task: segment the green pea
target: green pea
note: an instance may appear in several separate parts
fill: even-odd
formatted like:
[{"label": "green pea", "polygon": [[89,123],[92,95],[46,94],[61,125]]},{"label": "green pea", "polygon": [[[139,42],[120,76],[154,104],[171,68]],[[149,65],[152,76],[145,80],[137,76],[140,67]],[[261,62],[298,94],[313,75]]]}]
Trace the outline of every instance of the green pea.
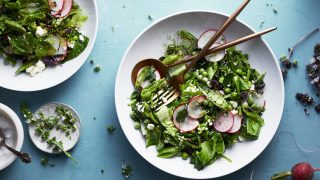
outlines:
[{"label": "green pea", "polygon": [[205,71],[201,74],[205,77],[209,76],[207,75],[209,74]]},{"label": "green pea", "polygon": [[140,129],[141,128],[141,124],[138,122],[134,122],[134,128],[136,129]]},{"label": "green pea", "polygon": [[197,78],[198,80],[202,80],[203,76],[202,75],[198,75]]},{"label": "green pea", "polygon": [[231,89],[227,87],[225,89],[224,87],[224,92],[227,94],[231,93]]},{"label": "green pea", "polygon": [[221,83],[221,85],[224,81],[224,77],[220,77],[219,79],[219,83]]},{"label": "green pea", "polygon": [[236,69],[236,73],[242,75],[243,71],[240,69]]},{"label": "green pea", "polygon": [[231,92],[231,97],[236,97],[237,96],[237,92]]},{"label": "green pea", "polygon": [[215,105],[210,101],[209,100],[208,106],[211,108]]},{"label": "green pea", "polygon": [[250,106],[254,104],[254,100],[252,96],[253,95],[249,95],[247,102],[248,102],[249,106]]},{"label": "green pea", "polygon": [[208,106],[209,103],[208,100],[204,100],[203,102],[203,106]]},{"label": "green pea", "polygon": [[202,67],[200,70],[200,73],[206,72],[205,71]]},{"label": "green pea", "polygon": [[207,77],[203,77],[202,80],[203,83],[207,83],[208,79]]},{"label": "green pea", "polygon": [[182,159],[184,160],[188,159],[189,155],[187,154],[189,153],[183,152],[181,154]]},{"label": "green pea", "polygon": [[130,118],[134,120],[136,117],[136,115],[134,111],[131,111],[130,114]]},{"label": "green pea", "polygon": [[144,122],[144,124],[149,124],[150,122],[150,120],[149,119],[145,119]]}]

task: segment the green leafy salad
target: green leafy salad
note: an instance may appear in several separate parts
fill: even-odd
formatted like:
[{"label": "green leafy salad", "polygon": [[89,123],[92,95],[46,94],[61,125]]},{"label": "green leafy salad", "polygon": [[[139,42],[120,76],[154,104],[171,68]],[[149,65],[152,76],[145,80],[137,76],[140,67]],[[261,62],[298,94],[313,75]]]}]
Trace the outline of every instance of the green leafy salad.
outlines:
[{"label": "green leafy salad", "polygon": [[24,72],[28,73],[32,76],[43,71],[48,66],[52,66],[61,64],[76,57],[84,51],[89,41],[88,37],[82,34],[79,29],[87,19],[87,16],[83,15],[79,5],[71,0],[0,0],[0,54],[3,54],[4,63],[14,66],[18,65],[21,66],[17,69],[16,74]]},{"label": "green leafy salad", "polygon": [[[247,55],[233,47],[226,50],[221,61],[212,61],[210,55],[199,60],[195,67],[185,74],[184,83],[180,85],[180,95],[177,99],[166,106],[162,106],[159,108],[153,99],[156,95],[157,90],[168,88],[167,77],[161,77],[157,76],[157,69],[151,66],[143,67],[137,77],[137,81],[134,85],[135,89],[131,96],[131,100],[130,105],[132,109],[130,116],[134,122],[134,127],[142,132],[146,141],[146,147],[155,145],[158,152],[158,157],[163,158],[169,158],[178,156],[184,159],[189,159],[196,169],[201,170],[221,157],[229,161],[233,160],[223,155],[226,149],[236,143],[246,140],[254,140],[258,138],[265,119],[261,117],[265,109],[265,102],[262,95],[265,86],[264,79],[265,73],[260,73],[250,66]],[[177,34],[177,39],[171,41],[166,46],[164,56],[159,59],[165,64],[175,63],[180,59],[184,57],[197,54],[201,49],[198,39],[188,31],[180,30]],[[179,74],[184,71],[186,65],[180,65],[169,70],[171,76]]]}]

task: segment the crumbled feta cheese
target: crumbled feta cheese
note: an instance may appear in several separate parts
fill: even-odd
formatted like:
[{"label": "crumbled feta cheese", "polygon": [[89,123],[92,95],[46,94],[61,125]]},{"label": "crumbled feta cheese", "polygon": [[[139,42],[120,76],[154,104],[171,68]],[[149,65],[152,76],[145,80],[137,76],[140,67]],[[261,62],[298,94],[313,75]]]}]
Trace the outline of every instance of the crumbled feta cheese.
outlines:
[{"label": "crumbled feta cheese", "polygon": [[69,48],[74,48],[74,44],[75,46],[74,41],[68,41],[67,44]]},{"label": "crumbled feta cheese", "polygon": [[38,37],[39,39],[39,37],[43,37],[47,35],[47,30],[46,30],[39,26],[37,26],[37,29],[35,34],[37,38]]},{"label": "crumbled feta cheese", "polygon": [[46,67],[44,63],[40,60],[35,64],[36,65],[31,66],[26,69],[26,73],[28,73],[32,76],[35,76],[36,74],[41,72],[44,71],[44,70]]},{"label": "crumbled feta cheese", "polygon": [[230,105],[231,104],[233,108],[237,108],[238,107],[238,103],[235,101],[230,101]]},{"label": "crumbled feta cheese", "polygon": [[83,35],[79,35],[79,39],[80,41],[84,41],[84,36]]},{"label": "crumbled feta cheese", "polygon": [[254,87],[253,83],[250,89],[250,91],[254,91],[255,89],[255,85]]},{"label": "crumbled feta cheese", "polygon": [[147,127],[148,130],[153,130],[155,126],[152,124],[148,124]]},{"label": "crumbled feta cheese", "polygon": [[230,112],[234,115],[238,114],[238,111],[237,110],[233,110]]}]

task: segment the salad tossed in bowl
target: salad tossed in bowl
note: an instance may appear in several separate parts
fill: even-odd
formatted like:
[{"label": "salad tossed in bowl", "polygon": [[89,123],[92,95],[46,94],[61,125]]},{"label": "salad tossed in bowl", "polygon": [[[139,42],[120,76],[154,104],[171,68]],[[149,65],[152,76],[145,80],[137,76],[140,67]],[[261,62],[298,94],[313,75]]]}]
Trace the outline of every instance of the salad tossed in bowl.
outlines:
[{"label": "salad tossed in bowl", "polygon": [[[233,160],[224,155],[225,150],[240,141],[257,139],[264,124],[264,120],[262,117],[266,104],[263,98],[263,90],[265,86],[264,79],[265,73],[261,73],[251,67],[248,60],[249,56],[245,54],[233,47],[221,52],[202,58],[195,67],[185,74],[184,83],[180,85],[180,95],[176,100],[165,106],[161,106],[158,110],[157,104],[153,100],[158,90],[165,89],[169,86],[167,80],[171,76],[178,75],[184,71],[185,65],[170,68],[168,77],[161,77],[157,69],[152,66],[145,66],[139,72],[134,84],[135,90],[132,94],[130,104],[132,111],[130,116],[134,122],[134,127],[142,132],[145,138],[147,147],[155,145],[158,152],[158,157],[163,158],[168,158],[178,156],[184,159],[189,159],[196,169],[200,170],[209,165],[219,158],[224,158],[229,161]],[[204,32],[199,39],[189,32],[185,30],[179,30],[176,39],[166,46],[164,56],[159,59],[165,64],[172,64],[184,57],[197,54],[210,37],[217,31],[211,29]],[[225,36],[221,36],[220,41],[215,46],[226,42]]]},{"label": "salad tossed in bowl", "polygon": [[88,18],[83,14],[79,6],[72,0],[4,0],[0,2],[0,52],[3,56],[4,62],[13,66],[18,64],[21,66],[17,69],[16,74],[25,72],[33,76],[43,71],[48,66],[52,66],[61,64],[76,57],[84,51],[88,43],[89,39],[78,30]]}]

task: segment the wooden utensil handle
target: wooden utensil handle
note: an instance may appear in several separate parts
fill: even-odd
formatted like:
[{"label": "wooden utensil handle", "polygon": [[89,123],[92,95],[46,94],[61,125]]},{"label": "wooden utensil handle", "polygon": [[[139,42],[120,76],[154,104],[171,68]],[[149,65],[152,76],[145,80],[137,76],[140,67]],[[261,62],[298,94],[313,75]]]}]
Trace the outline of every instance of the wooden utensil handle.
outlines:
[{"label": "wooden utensil handle", "polygon": [[[214,48],[208,50],[205,54],[205,56],[216,53],[223,50],[227,49],[233,46],[235,46],[244,42],[248,41],[257,37],[273,31],[277,29],[277,27],[272,27],[274,28],[270,28],[263,31],[252,34],[249,35],[238,39],[221,45]],[[172,67],[189,62],[193,60],[198,55],[195,55],[190,57],[177,61],[179,62],[173,63],[175,64],[168,65],[168,67]]]}]

